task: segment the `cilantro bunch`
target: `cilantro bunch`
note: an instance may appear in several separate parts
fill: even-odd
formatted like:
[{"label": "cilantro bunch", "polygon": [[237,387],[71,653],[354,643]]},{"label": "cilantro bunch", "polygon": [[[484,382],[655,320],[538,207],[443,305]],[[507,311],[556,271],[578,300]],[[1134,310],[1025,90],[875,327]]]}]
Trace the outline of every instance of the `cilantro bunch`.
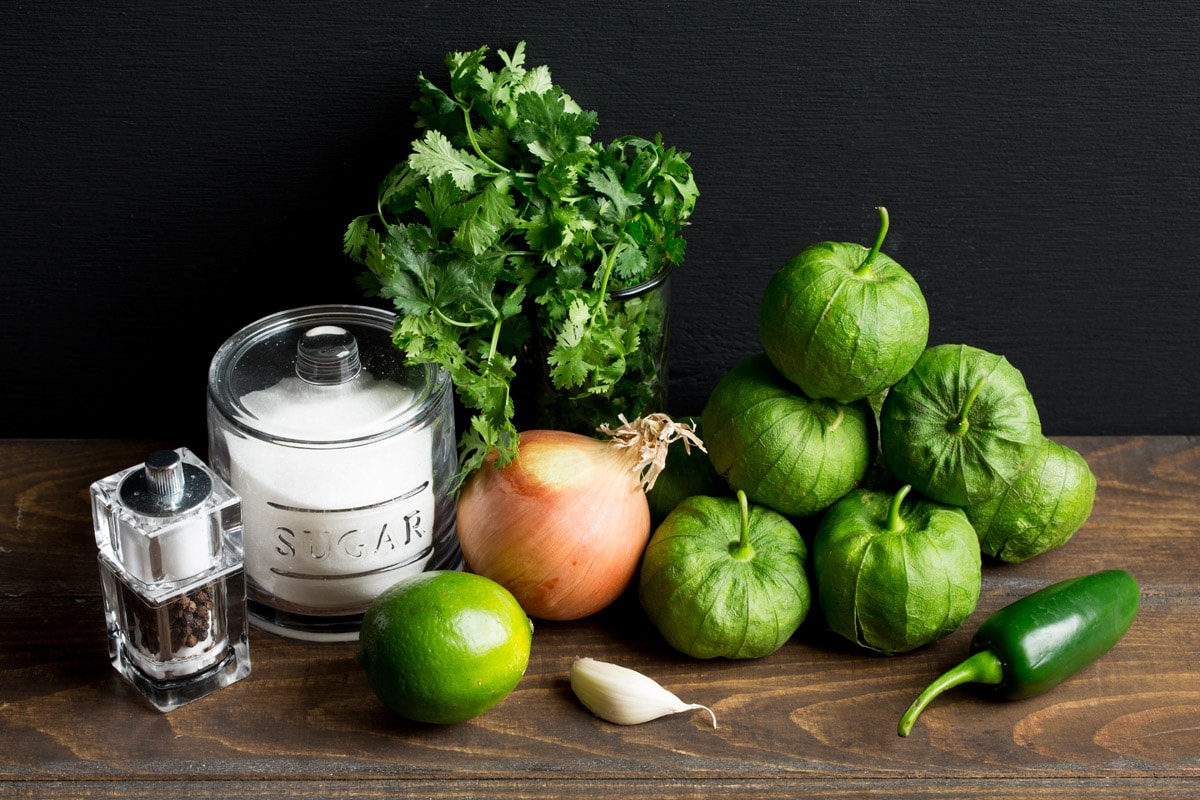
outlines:
[{"label": "cilantro bunch", "polygon": [[497,51],[503,65],[495,72],[485,64],[488,48],[447,55],[448,90],[418,76],[417,125],[425,134],[411,143],[411,154],[382,181],[375,212],[353,219],[344,236],[345,253],[366,269],[360,281],[366,294],[389,299],[400,313],[392,340],[411,362],[432,362],[446,369],[471,420],[460,441],[460,476],[479,466],[487,453],[497,449],[499,465],[509,464],[517,451],[513,383],[519,369],[538,369],[538,364],[519,363],[524,353],[541,352],[553,387],[575,397],[611,396],[620,389],[628,364],[638,358],[642,334],[628,315],[609,312],[610,291],[640,284],[683,260],[685,226],[699,194],[685,153],[663,147],[662,141],[626,136],[605,144],[591,140],[598,115],[582,109],[554,82],[546,65],[526,69],[523,41],[510,53]]}]

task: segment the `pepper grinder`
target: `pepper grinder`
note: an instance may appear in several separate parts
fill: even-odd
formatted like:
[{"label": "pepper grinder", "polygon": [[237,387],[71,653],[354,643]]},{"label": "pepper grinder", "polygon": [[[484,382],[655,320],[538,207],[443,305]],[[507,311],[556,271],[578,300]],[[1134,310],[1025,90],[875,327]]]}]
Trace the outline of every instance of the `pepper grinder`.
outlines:
[{"label": "pepper grinder", "polygon": [[155,451],[142,463],[91,484],[92,510],[104,599],[110,659],[115,669],[160,711],[170,711],[241,679],[250,673],[240,497],[187,448]]}]

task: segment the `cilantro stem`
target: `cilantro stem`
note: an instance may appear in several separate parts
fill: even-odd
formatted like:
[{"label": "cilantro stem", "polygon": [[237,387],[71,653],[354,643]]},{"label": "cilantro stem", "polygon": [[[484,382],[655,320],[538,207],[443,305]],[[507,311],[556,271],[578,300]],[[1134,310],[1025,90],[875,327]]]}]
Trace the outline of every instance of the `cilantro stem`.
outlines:
[{"label": "cilantro stem", "polygon": [[604,263],[604,272],[597,300],[597,305],[593,312],[593,316],[599,314],[603,320],[607,318],[605,302],[607,295],[607,286],[615,264],[616,256],[624,239],[624,230],[622,235],[613,245],[611,250],[605,251],[599,245],[601,252],[605,254]]},{"label": "cilantro stem", "polygon": [[505,168],[487,155],[480,146],[476,138],[470,115],[470,107],[463,104],[462,109],[467,136],[476,155],[500,172],[500,175],[508,171]]},{"label": "cilantro stem", "polygon": [[525,179],[531,180],[536,179],[537,175],[533,173],[513,171],[498,163],[484,152],[477,141],[471,119],[469,106],[462,106],[466,132],[472,148],[476,155],[496,170],[492,177],[508,174]]},{"label": "cilantro stem", "polygon": [[487,359],[487,363],[491,363],[498,350],[498,346],[502,323],[503,319],[497,318],[494,325]]},{"label": "cilantro stem", "polygon": [[475,328],[486,324],[487,320],[482,320],[460,321],[447,316],[439,307],[431,306],[434,313],[443,321],[452,326],[466,328]]}]

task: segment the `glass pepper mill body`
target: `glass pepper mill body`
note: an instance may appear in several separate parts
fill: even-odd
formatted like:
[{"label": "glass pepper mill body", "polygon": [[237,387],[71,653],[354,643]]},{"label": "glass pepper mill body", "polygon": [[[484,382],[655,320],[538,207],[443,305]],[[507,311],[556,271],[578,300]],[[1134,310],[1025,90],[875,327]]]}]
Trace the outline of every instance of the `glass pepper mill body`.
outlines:
[{"label": "glass pepper mill body", "polygon": [[247,635],[240,498],[186,448],[153,452],[142,465],[134,466],[94,483],[91,488],[93,518],[98,549],[111,663],[159,711],[171,710],[245,677],[251,671]]}]

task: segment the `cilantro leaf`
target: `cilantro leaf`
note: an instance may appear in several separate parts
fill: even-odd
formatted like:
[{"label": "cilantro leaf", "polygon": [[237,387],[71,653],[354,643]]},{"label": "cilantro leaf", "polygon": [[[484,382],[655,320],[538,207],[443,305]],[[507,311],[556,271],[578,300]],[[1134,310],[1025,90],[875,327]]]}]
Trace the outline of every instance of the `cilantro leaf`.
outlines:
[{"label": "cilantro leaf", "polygon": [[426,128],[457,132],[461,127],[462,112],[460,106],[456,100],[426,78],[423,74],[419,74],[417,80],[420,96],[411,106],[417,115],[416,125],[421,128]]},{"label": "cilantro leaf", "polygon": [[592,314],[584,298],[576,297],[571,303],[554,347],[549,356],[549,362],[552,368],[551,376],[555,386],[559,388],[576,387],[584,383],[587,376],[596,366],[588,360],[587,333]]},{"label": "cilantro leaf", "polygon": [[489,48],[484,46],[474,51],[468,52],[452,52],[447,55],[445,62],[450,72],[451,82],[451,93],[456,97],[461,97],[471,92],[473,88],[477,86],[478,76]]},{"label": "cilantro leaf", "polygon": [[504,175],[489,182],[480,193],[462,203],[460,207],[459,227],[452,241],[459,248],[477,256],[482,254],[495,245],[516,219],[513,199],[508,190],[510,181]]},{"label": "cilantro leaf", "polygon": [[425,215],[432,238],[435,242],[443,231],[452,230],[457,226],[462,214],[461,202],[462,194],[449,175],[445,175],[426,183],[414,192],[413,207]]},{"label": "cilantro leaf", "polygon": [[542,92],[527,91],[516,96],[516,109],[522,120],[513,131],[514,140],[524,143],[530,152],[545,162],[552,162],[565,155],[577,152],[589,144],[589,137],[597,122],[597,116],[592,112],[578,112],[568,111],[566,101],[562,95],[549,90]]},{"label": "cilantro leaf", "polygon": [[648,270],[648,256],[645,250],[631,246],[624,246],[619,248],[614,259],[613,274],[626,283],[635,282],[648,273],[655,274],[658,270]]},{"label": "cilantro leaf", "polygon": [[612,202],[615,212],[615,221],[621,222],[625,220],[631,208],[635,208],[641,204],[644,198],[639,193],[628,191],[621,183],[610,166],[589,173],[587,180],[588,185],[603,195]]},{"label": "cilantro leaf", "polygon": [[343,252],[361,263],[362,255],[368,243],[367,235],[369,231],[373,215],[362,215],[352,220],[343,235]]},{"label": "cilantro leaf", "polygon": [[528,92],[536,94],[544,94],[553,91],[553,82],[549,68],[541,66],[528,71],[520,80],[515,88],[516,93]]},{"label": "cilantro leaf", "polygon": [[457,186],[464,191],[472,191],[476,176],[487,173],[487,164],[480,158],[456,147],[438,130],[429,130],[423,139],[413,143],[413,152],[407,162],[410,168],[432,179],[448,174]]},{"label": "cilantro leaf", "polygon": [[525,59],[525,41],[519,41],[511,54],[504,51],[497,51],[501,59],[509,71],[516,72],[523,71],[523,67]]}]

